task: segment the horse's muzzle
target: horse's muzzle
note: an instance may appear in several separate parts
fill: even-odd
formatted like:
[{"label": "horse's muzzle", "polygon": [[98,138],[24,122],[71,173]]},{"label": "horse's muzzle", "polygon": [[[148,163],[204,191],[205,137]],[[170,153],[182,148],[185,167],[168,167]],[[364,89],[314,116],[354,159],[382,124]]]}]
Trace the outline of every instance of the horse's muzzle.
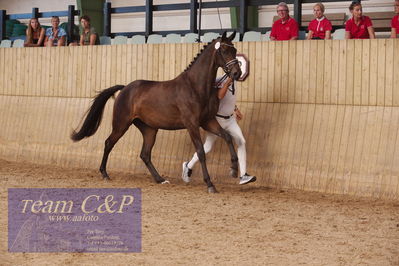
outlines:
[{"label": "horse's muzzle", "polygon": [[238,68],[238,71],[234,71],[234,70],[230,72],[230,77],[234,80],[238,80],[242,74],[241,69]]},{"label": "horse's muzzle", "polygon": [[233,80],[238,80],[242,73],[241,70],[240,66],[240,62],[236,59],[232,59],[223,66],[223,68],[224,72],[230,76]]}]

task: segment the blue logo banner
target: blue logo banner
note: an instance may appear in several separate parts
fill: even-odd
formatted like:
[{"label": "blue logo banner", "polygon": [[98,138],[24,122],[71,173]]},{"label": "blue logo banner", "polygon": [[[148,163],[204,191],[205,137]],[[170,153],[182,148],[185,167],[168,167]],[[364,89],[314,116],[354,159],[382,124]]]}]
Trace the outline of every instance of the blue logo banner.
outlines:
[{"label": "blue logo banner", "polygon": [[141,189],[135,188],[125,188],[115,189],[107,188],[95,189],[33,188],[8,188],[8,252],[141,252]]}]

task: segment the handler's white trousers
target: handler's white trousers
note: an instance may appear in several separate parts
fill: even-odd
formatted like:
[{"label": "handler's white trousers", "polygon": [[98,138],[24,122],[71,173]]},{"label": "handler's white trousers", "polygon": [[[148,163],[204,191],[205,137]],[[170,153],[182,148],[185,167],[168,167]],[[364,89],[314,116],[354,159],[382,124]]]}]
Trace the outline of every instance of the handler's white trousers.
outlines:
[{"label": "handler's white trousers", "polygon": [[[239,126],[238,125],[236,120],[234,116],[232,116],[228,119],[217,117],[216,118],[221,127],[227,131],[232,137],[234,141],[237,146],[237,153],[241,176],[243,176],[246,172],[246,154],[245,139]],[[206,139],[204,145],[204,150],[207,154],[212,148],[218,136],[210,132],[206,132]],[[195,164],[199,161],[197,154],[196,152],[188,164],[188,168],[192,169]]]}]

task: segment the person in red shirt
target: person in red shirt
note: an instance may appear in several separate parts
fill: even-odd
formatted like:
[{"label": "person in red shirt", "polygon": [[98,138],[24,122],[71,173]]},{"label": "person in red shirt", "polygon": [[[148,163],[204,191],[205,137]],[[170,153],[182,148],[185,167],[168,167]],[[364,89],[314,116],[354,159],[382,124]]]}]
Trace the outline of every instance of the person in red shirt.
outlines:
[{"label": "person in red shirt", "polygon": [[308,28],[309,31],[307,37],[308,40],[315,39],[331,39],[331,35],[332,25],[330,21],[324,16],[325,6],[321,3],[316,3],[313,8],[313,12],[315,17],[315,19],[310,22]]},{"label": "person in red shirt", "polygon": [[395,3],[395,10],[396,16],[394,16],[391,22],[391,38],[397,38],[397,36],[399,33],[399,0],[396,0]]},{"label": "person in red shirt", "polygon": [[368,16],[362,16],[362,6],[360,1],[353,1],[349,8],[349,9],[353,17],[346,22],[345,31],[345,39],[375,39],[375,35],[371,20]]},{"label": "person in red shirt", "polygon": [[298,39],[298,24],[294,19],[289,16],[289,10],[287,4],[284,2],[282,2],[278,4],[277,8],[277,12],[280,19],[274,22],[272,28],[270,36],[270,40],[276,40],[280,41],[285,40],[294,40]]}]

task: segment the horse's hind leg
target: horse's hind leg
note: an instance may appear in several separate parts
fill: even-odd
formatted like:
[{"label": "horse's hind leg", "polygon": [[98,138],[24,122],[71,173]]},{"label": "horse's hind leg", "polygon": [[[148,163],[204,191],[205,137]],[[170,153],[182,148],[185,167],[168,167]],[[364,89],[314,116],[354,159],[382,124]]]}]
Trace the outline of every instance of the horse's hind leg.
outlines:
[{"label": "horse's hind leg", "polygon": [[158,131],[158,130],[150,127],[144,123],[140,120],[139,121],[138,119],[133,121],[134,125],[139,129],[142,134],[143,138],[143,143],[141,152],[140,157],[143,161],[147,167],[154,179],[156,183],[168,183],[168,181],[161,177],[155,168],[151,161],[151,152],[153,147],[155,143],[156,135]]},{"label": "horse's hind leg", "polygon": [[209,121],[202,127],[206,130],[224,139],[228,145],[231,156],[231,160],[230,175],[235,178],[238,177],[238,159],[236,151],[235,151],[233,143],[232,138],[220,125],[217,121],[216,119],[213,119]]},{"label": "horse's hind leg", "polygon": [[113,129],[112,132],[108,138],[106,139],[105,144],[103,156],[101,164],[100,169],[99,169],[104,179],[109,179],[109,176],[106,170],[106,167],[109,154],[118,140],[122,137],[129,127],[130,125],[128,124],[124,124],[126,125],[113,125]]}]

